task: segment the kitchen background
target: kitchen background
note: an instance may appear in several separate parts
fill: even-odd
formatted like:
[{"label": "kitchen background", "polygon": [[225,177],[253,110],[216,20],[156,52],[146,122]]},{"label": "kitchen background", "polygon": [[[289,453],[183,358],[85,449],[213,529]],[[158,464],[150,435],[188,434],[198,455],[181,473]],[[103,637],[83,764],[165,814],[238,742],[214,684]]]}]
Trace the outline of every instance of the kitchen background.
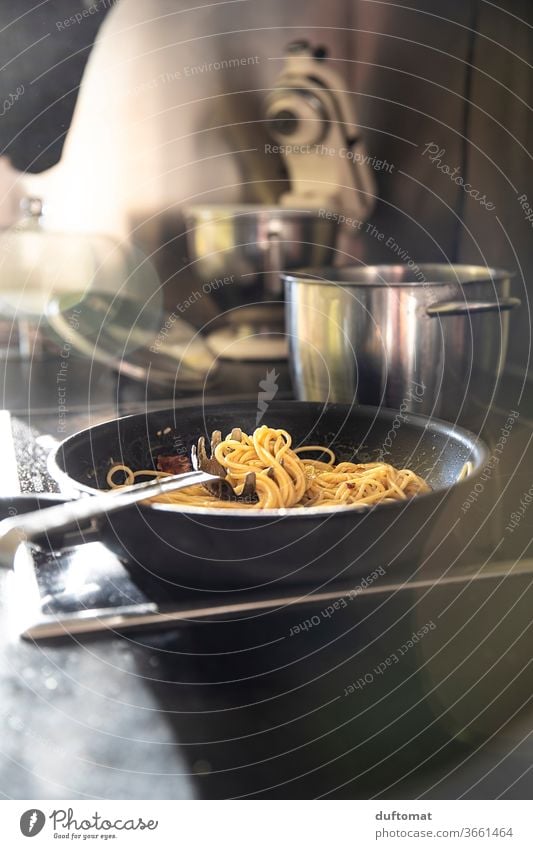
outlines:
[{"label": "kitchen background", "polygon": [[[3,99],[22,85],[25,91],[2,117],[0,139],[2,153],[0,221],[4,224],[15,219],[21,192],[44,197],[47,226],[128,236],[155,258],[170,303],[187,295],[188,281],[172,272],[185,258],[183,204],[242,201],[272,203],[286,187],[281,156],[264,151],[268,138],[262,105],[281,68],[286,44],[297,38],[324,45],[354,98],[369,157],[375,157],[379,201],[370,220],[377,230],[361,233],[346,228],[342,249],[367,262],[395,262],[399,253],[416,261],[458,261],[516,268],[515,292],[527,299],[531,268],[529,204],[533,202],[531,170],[530,69],[532,60],[530,3],[514,0],[504,8],[479,0],[436,2],[389,3],[378,0],[285,3],[235,0],[205,4],[155,0],[148,6],[131,1],[47,2],[30,13],[31,2],[2,3],[0,45],[8,60],[2,70]],[[515,315],[508,360],[520,371],[528,366],[529,309]],[[206,299],[187,316],[198,325],[213,314]],[[445,172],[446,167],[471,185],[478,195],[473,198]],[[397,248],[384,246],[390,235]],[[23,179],[12,168],[27,172]]]}]

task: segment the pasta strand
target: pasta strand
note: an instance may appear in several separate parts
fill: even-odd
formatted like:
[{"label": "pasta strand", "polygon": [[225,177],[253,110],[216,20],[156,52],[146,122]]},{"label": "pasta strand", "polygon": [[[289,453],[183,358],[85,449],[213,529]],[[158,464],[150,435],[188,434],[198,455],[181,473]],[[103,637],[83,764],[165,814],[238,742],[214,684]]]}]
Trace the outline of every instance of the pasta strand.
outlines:
[{"label": "pasta strand", "polygon": [[[257,501],[253,503],[221,500],[211,494],[200,484],[183,490],[156,496],[149,500],[154,502],[208,508],[280,508],[353,505],[362,506],[397,500],[403,501],[431,490],[428,484],[411,469],[400,469],[383,462],[360,463],[342,462],[335,464],[335,453],[326,446],[312,445],[292,449],[292,436],[285,430],[272,428],[262,425],[250,435],[233,431],[215,447],[215,458],[226,470],[226,477],[237,493],[241,492],[248,472],[256,472]],[[112,465],[107,475],[107,484],[112,488],[133,484],[139,476],[165,476],[169,473],[146,469],[135,471],[123,464]],[[328,457],[327,461],[302,458],[300,454],[319,453]],[[118,484],[116,477],[120,471],[125,479]]]}]

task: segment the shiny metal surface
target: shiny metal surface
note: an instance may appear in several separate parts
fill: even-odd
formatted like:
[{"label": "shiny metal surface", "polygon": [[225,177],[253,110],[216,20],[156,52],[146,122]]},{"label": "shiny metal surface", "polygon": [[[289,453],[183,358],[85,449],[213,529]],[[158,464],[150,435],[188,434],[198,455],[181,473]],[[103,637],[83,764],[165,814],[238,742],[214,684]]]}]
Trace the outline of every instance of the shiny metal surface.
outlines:
[{"label": "shiny metal surface", "polygon": [[343,402],[382,405],[403,411],[407,410],[472,425],[478,422],[490,407],[506,355],[509,325],[509,311],[521,302],[510,297],[511,272],[466,265],[413,264],[413,269],[402,265],[320,269],[285,274],[288,330],[293,380],[299,400]]},{"label": "shiny metal surface", "polygon": [[512,310],[521,305],[521,301],[517,298],[509,297],[507,298],[500,298],[497,302],[493,301],[452,301],[436,304],[427,308],[426,313],[429,317],[438,316],[464,315],[491,312],[503,312]]},{"label": "shiny metal surface", "polygon": [[[255,205],[188,206],[186,215],[188,252],[196,275],[205,285],[210,284],[210,293],[221,306],[226,307],[246,302],[279,299],[282,295],[282,286],[279,276],[279,271],[315,264],[327,263],[331,260],[339,229],[337,222],[318,215],[317,211]],[[231,278],[225,285],[213,285],[212,281]]]}]

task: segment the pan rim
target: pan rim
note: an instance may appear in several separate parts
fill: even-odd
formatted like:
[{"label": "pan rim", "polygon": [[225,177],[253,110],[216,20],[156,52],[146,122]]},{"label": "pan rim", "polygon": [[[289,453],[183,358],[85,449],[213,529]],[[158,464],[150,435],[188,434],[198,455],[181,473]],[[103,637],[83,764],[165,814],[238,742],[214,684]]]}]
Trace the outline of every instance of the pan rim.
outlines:
[{"label": "pan rim", "polygon": [[[489,446],[478,436],[466,428],[444,420],[415,413],[402,413],[404,420],[425,430],[428,425],[437,430],[446,430],[470,449],[473,463],[472,473],[462,481],[439,487],[429,492],[404,501],[380,503],[366,507],[351,505],[341,505],[333,507],[251,508],[206,508],[158,503],[136,505],[142,511],[169,513],[186,516],[191,515],[198,516],[261,520],[291,517],[295,519],[330,518],[352,514],[359,517],[375,512],[404,510],[414,504],[444,496],[449,492],[470,487],[489,458]],[[58,484],[62,491],[75,491],[79,496],[93,495],[104,491],[79,482],[62,469],[56,459],[69,443],[102,427],[149,414],[145,412],[116,417],[82,429],[62,440],[49,455],[47,463],[49,473]],[[281,400],[271,405],[318,407],[325,411],[340,408],[346,412],[358,410],[370,417],[377,416],[393,421],[400,411],[382,406],[348,404],[290,400]],[[153,411],[161,415],[167,414],[175,416],[182,411],[218,409],[232,409],[236,406],[249,404],[254,407],[254,402],[243,400],[232,404],[219,405],[216,401],[207,404],[185,404]]]}]

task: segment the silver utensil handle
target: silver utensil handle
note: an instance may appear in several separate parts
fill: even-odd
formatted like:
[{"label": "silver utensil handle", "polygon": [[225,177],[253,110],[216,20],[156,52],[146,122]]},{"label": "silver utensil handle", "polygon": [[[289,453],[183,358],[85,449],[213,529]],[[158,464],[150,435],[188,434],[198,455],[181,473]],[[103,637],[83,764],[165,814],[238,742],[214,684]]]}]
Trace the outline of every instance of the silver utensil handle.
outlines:
[{"label": "silver utensil handle", "polygon": [[437,303],[430,306],[426,309],[426,315],[431,317],[440,316],[442,317],[449,316],[490,312],[509,311],[521,305],[521,300],[514,297],[507,297],[496,301],[453,301]]},{"label": "silver utensil handle", "polygon": [[156,495],[189,487],[195,484],[208,483],[219,478],[202,471],[192,471],[183,474],[170,476],[66,502],[62,504],[13,517],[0,521],[0,565],[11,566],[15,552],[21,542],[31,542],[55,533],[66,532],[75,529],[95,518],[124,509],[129,506]]}]

